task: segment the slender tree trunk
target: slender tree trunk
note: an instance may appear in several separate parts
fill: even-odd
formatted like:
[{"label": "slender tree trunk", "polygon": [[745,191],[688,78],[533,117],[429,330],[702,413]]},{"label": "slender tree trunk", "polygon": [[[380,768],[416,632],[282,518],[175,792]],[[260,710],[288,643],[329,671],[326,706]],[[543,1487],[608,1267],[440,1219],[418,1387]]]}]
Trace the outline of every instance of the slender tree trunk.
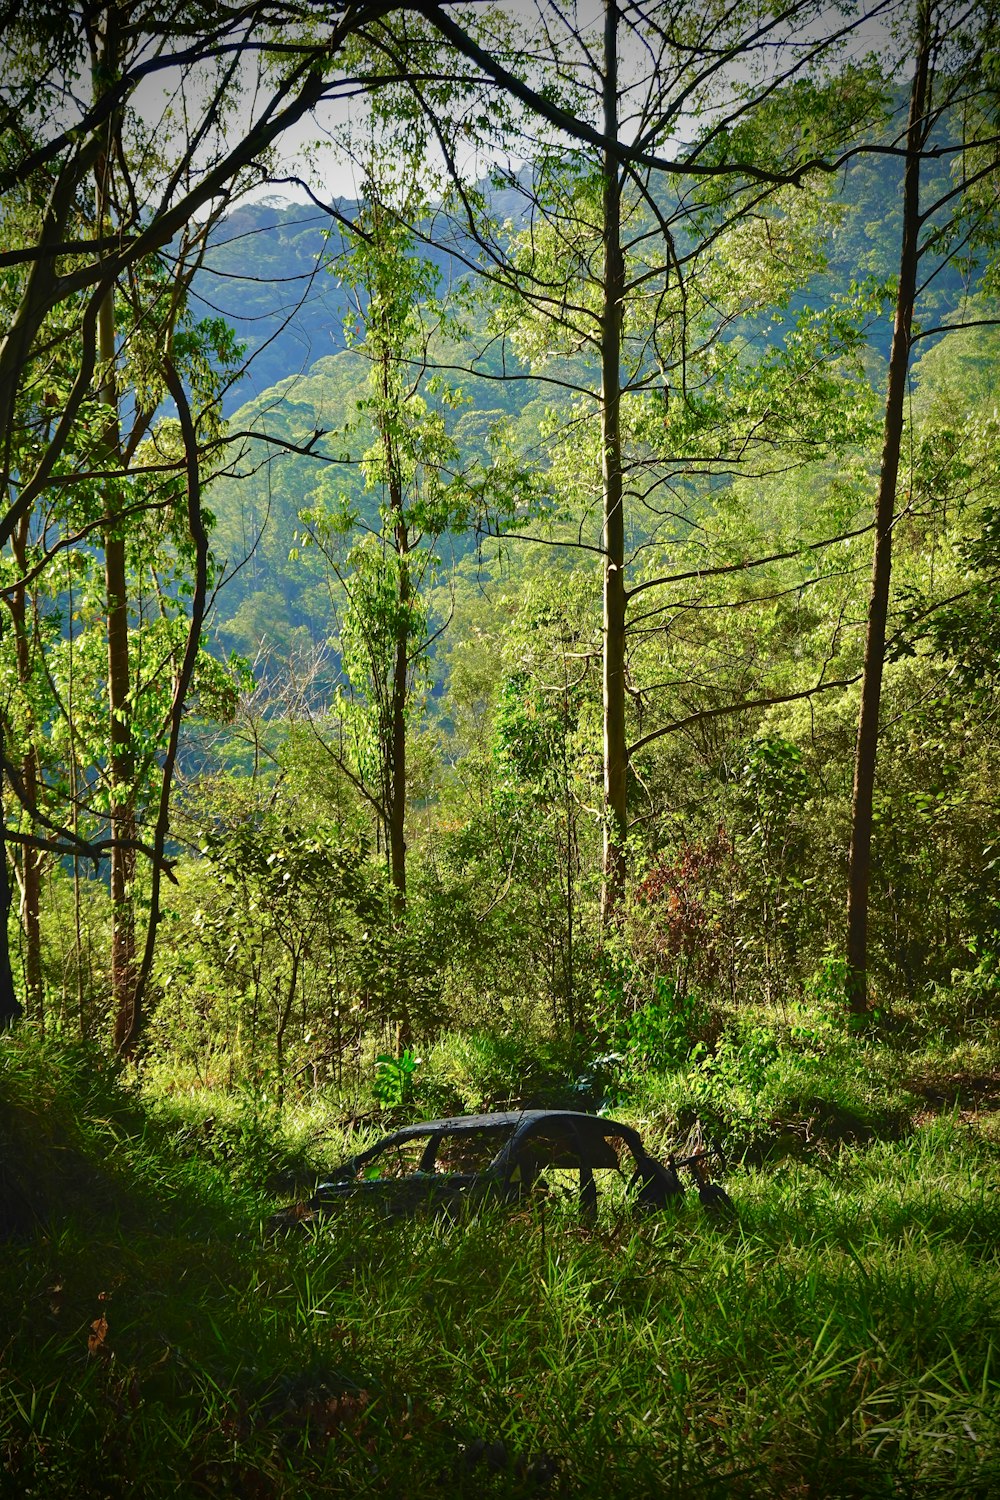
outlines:
[{"label": "slender tree trunk", "polygon": [[157,930],[161,919],[160,900],[165,847],[169,829],[170,797],[176,765],[183,717],[199,653],[208,597],[209,540],[201,510],[201,485],[197,431],[185,390],[171,359],[165,361],[166,384],[177,408],[185,451],[188,533],[194,545],[195,562],[194,585],[185,651],[175,681],[170,713],[168,739],[161,772],[159,803],[153,833],[153,854],[150,876],[150,899],[149,916],[141,961],[136,965],[132,1002],[129,1010],[130,1028],[119,1044],[120,1050],[127,1051],[135,1045],[145,1021],[147,992],[154,962]]},{"label": "slender tree trunk", "polygon": [[[9,954],[9,918],[11,894],[7,855],[5,814],[3,794],[3,777],[0,771],[0,1032],[5,1031],[24,1016],[23,1008],[16,994]],[[3,721],[0,717],[0,766],[3,761],[5,737]]]},{"label": "slender tree trunk", "polygon": [[[398,563],[398,584],[392,691],[390,701],[390,763],[387,793],[387,833],[391,883],[393,892],[393,920],[397,929],[402,929],[406,911],[406,855],[405,824],[407,797],[406,784],[406,709],[408,692],[410,583],[408,557],[410,535],[403,515],[402,492],[398,464],[390,464],[390,502],[395,516],[394,537]],[[413,1044],[407,975],[401,966],[397,976],[397,1000],[399,1015],[397,1050],[400,1054]]]},{"label": "slender tree trunk", "polygon": [[[72,571],[68,571],[68,665],[67,710],[70,730],[68,744],[69,766],[69,786],[71,809],[71,828],[74,836],[79,837],[79,798],[76,739],[74,731],[75,678],[74,663],[74,611]],[[79,856],[73,856],[74,936],[77,1011],[81,1041],[86,1039],[86,1025],[80,865]],[[87,989],[93,994],[92,973]]]},{"label": "slender tree trunk", "polygon": [[[379,331],[382,395],[378,424],[387,476],[394,548],[398,564],[392,683],[389,697],[388,756],[384,787],[386,836],[392,897],[394,927],[401,930],[406,914],[406,855],[405,824],[407,805],[406,710],[408,701],[411,585],[409,569],[410,535],[404,509],[403,478],[390,411],[392,400],[391,371],[393,330],[387,323]],[[398,1018],[396,1045],[400,1054],[413,1044],[407,975],[401,970],[396,974]]]},{"label": "slender tree trunk", "polygon": [[564,668],[564,685],[562,743],[564,803],[566,826],[566,861],[565,868],[566,890],[566,929],[565,976],[567,1019],[570,1031],[575,1032],[576,1028],[574,948],[575,932],[575,896],[574,865],[575,851],[573,803],[567,740],[569,707]]},{"label": "slender tree trunk", "polygon": [[864,1015],[868,1008],[868,924],[874,789],[892,559],[892,540],[917,277],[920,218],[920,175],[922,147],[926,138],[925,114],[930,66],[931,0],[921,0],[917,26],[917,59],[911,90],[903,196],[903,222],[898,288],[888,377],[883,444],[875,518],[876,532],[856,746],[848,878],[846,961],[849,1006],[854,1015]]},{"label": "slender tree trunk", "polygon": [[[106,481],[104,531],[108,671],[110,818],[112,840],[111,863],[112,941],[111,978],[114,1013],[114,1045],[119,1052],[129,1054],[140,1022],[135,1010],[137,967],[134,908],[135,852],[134,775],[125,536],[118,485],[113,479]],[[99,305],[97,325],[97,345],[101,376],[98,399],[107,410],[105,448],[110,468],[122,458],[117,386],[114,287],[110,287]],[[115,5],[108,5],[91,40],[95,98],[116,74],[119,64],[118,14]],[[96,232],[99,238],[111,229],[111,176],[117,115],[110,116],[96,163]]]},{"label": "slender tree trunk", "polygon": [[292,963],[285,1000],[279,1015],[275,1046],[277,1081],[276,1100],[279,1111],[283,1106],[285,1093],[285,1036],[295,1001],[301,957],[301,948],[296,945],[291,948]]},{"label": "slender tree trunk", "polygon": [[602,896],[602,921],[612,921],[624,898],[625,874],[627,751],[625,728],[625,592],[622,448],[620,426],[622,325],[624,290],[624,259],[621,246],[621,195],[619,166],[615,150],[618,132],[617,0],[606,0],[604,77],[603,232],[604,264],[601,324],[602,376],[601,406],[604,576],[603,584],[604,856]]},{"label": "slender tree trunk", "polygon": [[397,604],[398,610],[395,635],[390,734],[391,759],[387,822],[391,881],[394,894],[394,913],[397,919],[403,916],[406,903],[406,849],[405,832],[407,759],[406,752],[406,708],[408,676],[410,583],[408,558],[409,542],[408,529],[403,518],[398,480],[391,488],[393,506],[400,518],[394,528],[395,544],[399,566]]},{"label": "slender tree trunk", "polygon": [[113,841],[111,858],[112,942],[112,986],[115,1014],[114,1038],[116,1049],[127,1053],[135,1038],[140,1020],[134,1008],[137,971],[134,904],[135,850],[127,844],[135,839],[134,786],[134,757],[132,739],[125,542],[115,508],[109,507],[105,540],[105,576],[107,605],[108,689],[110,724],[109,768],[111,784],[110,815]]},{"label": "slender tree trunk", "polygon": [[[20,861],[21,906],[25,945],[25,999],[29,1015],[44,1025],[44,1009],[41,943],[41,854],[27,846],[22,846]],[[10,606],[15,635],[18,683],[27,693],[31,675],[31,654],[28,628],[26,587],[20,583],[12,593]],[[26,800],[32,808],[37,805],[39,780],[37,753],[33,745],[29,745],[21,759],[20,773]],[[20,519],[12,540],[14,556],[22,579],[26,571],[29,516]],[[35,727],[29,723],[29,732]]]},{"label": "slender tree trunk", "polygon": [[[114,1041],[117,1051],[129,1052],[140,1024],[134,1006],[137,971],[134,906],[135,850],[128,844],[135,839],[132,726],[125,538],[114,480],[108,486],[104,544],[108,663],[110,817],[113,842],[111,856],[112,938],[111,973],[114,1010]],[[108,296],[99,316],[101,354],[107,372],[100,396],[112,412],[108,424],[109,452],[118,451],[117,401],[112,370],[114,355],[114,324],[112,294]]]},{"label": "slender tree trunk", "polygon": [[[41,938],[41,913],[42,857],[39,851],[23,846],[20,864],[21,890],[21,911],[24,934],[25,996],[28,1014],[45,1029],[45,1009]],[[33,806],[37,805],[38,789],[37,764],[35,754],[30,750],[23,758],[21,771],[22,783],[27,801]]]}]

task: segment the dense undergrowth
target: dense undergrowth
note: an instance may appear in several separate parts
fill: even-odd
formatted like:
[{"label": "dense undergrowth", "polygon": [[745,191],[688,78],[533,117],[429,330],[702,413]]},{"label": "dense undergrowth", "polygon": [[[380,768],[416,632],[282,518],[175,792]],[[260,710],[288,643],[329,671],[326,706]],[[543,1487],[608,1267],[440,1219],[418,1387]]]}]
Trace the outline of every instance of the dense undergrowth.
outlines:
[{"label": "dense undergrowth", "polygon": [[[891,1040],[847,1036],[819,1013],[740,1016],[667,1067],[650,1041],[595,1060],[554,1048],[519,1073],[510,1039],[445,1039],[422,1059],[394,1110],[317,1089],[278,1107],[263,1094],[184,1086],[159,1074],[125,1075],[97,1051],[44,1043],[28,1032],[0,1044],[0,1328],[0,1486],[18,1496],[545,1496],[990,1496],[1000,1492],[1000,1263],[998,1056],[985,1030],[976,1043],[898,1030]],[[468,1108],[508,1101],[520,1089],[538,1100],[608,1107],[638,1123],[652,1146],[671,1144],[697,1114],[725,1151],[737,1222],[717,1226],[692,1201],[653,1220],[606,1212],[592,1228],[552,1201],[453,1225],[430,1219],[390,1224],[353,1215],[310,1234],[275,1241],[265,1231],[267,1215],[358,1135],[451,1099]]]}]

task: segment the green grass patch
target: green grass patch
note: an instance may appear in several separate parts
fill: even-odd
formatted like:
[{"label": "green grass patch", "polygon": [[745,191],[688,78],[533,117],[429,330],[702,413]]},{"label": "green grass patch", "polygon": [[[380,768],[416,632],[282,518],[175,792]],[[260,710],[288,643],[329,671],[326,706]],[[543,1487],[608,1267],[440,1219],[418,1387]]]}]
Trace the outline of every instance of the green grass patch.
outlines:
[{"label": "green grass patch", "polygon": [[[607,1213],[592,1229],[552,1202],[451,1224],[428,1218],[392,1224],[357,1210],[302,1235],[269,1240],[261,1226],[276,1200],[265,1178],[335,1158],[347,1141],[318,1098],[281,1118],[239,1100],[147,1099],[95,1055],[44,1048],[29,1037],[0,1045],[0,1134],[6,1198],[20,1203],[1,1249],[0,1478],[6,1493],[44,1497],[139,1495],[341,1496],[757,1496],[988,1497],[1000,1492],[1000,1302],[998,1144],[991,1117],[911,1095],[897,1078],[916,1064],[859,1044],[854,1067],[832,1042],[802,1076],[790,1046],[767,1059],[759,1111],[739,1113],[735,1063],[719,1106],[764,1134],[773,1109],[834,1097],[867,1123],[866,1135],[820,1133],[732,1172],[726,1182],[740,1210],[735,1224],[713,1226],[691,1195],[677,1211],[641,1222]],[[676,1125],[692,1066],[649,1085],[641,1114],[664,1131]],[[903,1131],[896,1116],[908,1099],[915,1105]],[[880,1074],[890,1103],[878,1103]]]}]

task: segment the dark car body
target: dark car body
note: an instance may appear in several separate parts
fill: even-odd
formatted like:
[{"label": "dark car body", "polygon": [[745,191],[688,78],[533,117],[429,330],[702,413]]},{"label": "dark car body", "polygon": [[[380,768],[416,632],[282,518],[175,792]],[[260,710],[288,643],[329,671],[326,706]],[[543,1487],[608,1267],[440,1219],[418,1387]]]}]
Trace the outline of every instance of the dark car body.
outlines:
[{"label": "dark car body", "polygon": [[593,1213],[597,1203],[596,1171],[612,1170],[626,1178],[635,1204],[641,1208],[658,1208],[684,1192],[677,1171],[678,1163],[662,1164],[647,1152],[637,1131],[623,1122],[585,1113],[536,1109],[438,1119],[403,1127],[341,1164],[306,1202],[282,1211],[276,1223],[306,1222],[351,1203],[372,1205],[392,1217],[428,1208],[453,1214],[488,1201],[519,1202],[545,1173],[572,1173],[582,1212]]}]

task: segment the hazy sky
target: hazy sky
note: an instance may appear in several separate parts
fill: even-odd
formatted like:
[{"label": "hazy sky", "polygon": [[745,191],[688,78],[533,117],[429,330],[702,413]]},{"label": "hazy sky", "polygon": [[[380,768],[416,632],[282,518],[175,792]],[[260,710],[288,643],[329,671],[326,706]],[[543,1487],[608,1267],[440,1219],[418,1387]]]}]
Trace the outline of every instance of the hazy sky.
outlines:
[{"label": "hazy sky", "polygon": [[[327,106],[287,135],[282,152],[289,164],[307,175],[315,190],[334,196],[356,197],[361,188],[350,162],[331,150],[321,150],[318,159],[321,168],[308,171],[299,154],[304,144],[313,143],[331,129],[343,126],[349,112],[344,106],[337,108]],[[502,8],[538,33],[544,20],[556,41],[567,36],[564,17],[576,28],[599,39],[604,11],[602,0],[582,0],[576,5],[554,4],[547,0],[504,0]],[[885,0],[858,0],[854,14],[859,23],[845,46],[844,56],[859,59],[873,51],[881,51],[887,46],[889,35],[882,14],[886,9]],[[807,29],[788,39],[801,50],[813,39],[843,27],[847,18],[842,11],[831,6]],[[624,35],[622,71],[627,72],[630,52],[634,63],[638,54],[634,39]],[[666,8],[654,1],[646,10],[653,15]],[[703,0],[692,0],[688,8],[696,13]]]},{"label": "hazy sky", "polygon": [[[320,197],[356,197],[361,187],[351,162],[330,146],[329,134],[343,128],[353,115],[357,121],[363,117],[363,105],[356,101],[352,106],[343,102],[325,105],[286,134],[277,150],[285,171],[305,177]],[[566,23],[585,34],[590,31],[598,42],[604,9],[602,0],[579,0],[578,4],[554,4],[549,0],[503,0],[503,9],[540,35],[543,24],[557,44],[567,43],[567,57],[571,47]],[[846,55],[857,57],[885,47],[889,35],[877,12],[886,9],[878,0],[858,0],[855,16],[861,22],[847,45]],[[812,26],[786,38],[787,54],[807,47],[810,40],[844,25],[844,14],[831,6]],[[139,97],[140,109],[152,125],[160,118],[166,90],[176,88],[179,79],[160,76],[152,78]],[[639,62],[637,48],[623,27],[622,77]],[[293,197],[305,196],[286,186],[261,189],[259,195],[273,193]],[[703,18],[705,0],[690,0],[685,14]],[[646,10],[653,16],[674,9],[650,0]],[[250,97],[234,118],[249,118],[251,103]],[[248,96],[253,83],[249,70],[245,82]],[[306,154],[310,149],[315,159],[310,163]],[[900,2],[896,0],[896,15],[900,15]]]}]

